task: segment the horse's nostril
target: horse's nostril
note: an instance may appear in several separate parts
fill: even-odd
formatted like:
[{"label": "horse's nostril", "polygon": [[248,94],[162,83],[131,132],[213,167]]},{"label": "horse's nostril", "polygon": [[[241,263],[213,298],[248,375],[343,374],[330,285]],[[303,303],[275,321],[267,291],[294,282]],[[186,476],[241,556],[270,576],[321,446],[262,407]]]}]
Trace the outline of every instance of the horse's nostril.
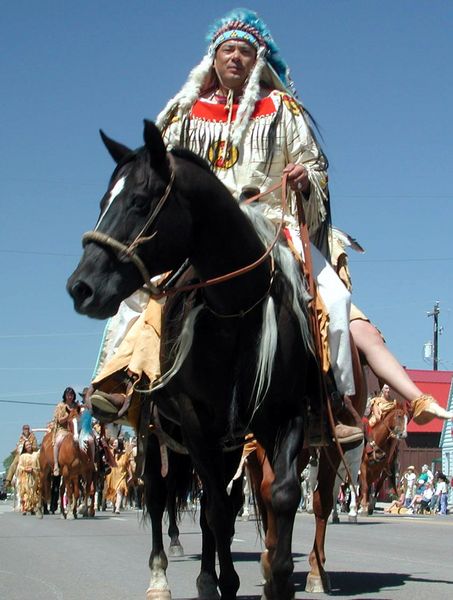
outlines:
[{"label": "horse's nostril", "polygon": [[80,304],[87,299],[92,296],[93,292],[92,288],[87,284],[81,280],[77,280],[71,287],[69,291],[76,303]]}]

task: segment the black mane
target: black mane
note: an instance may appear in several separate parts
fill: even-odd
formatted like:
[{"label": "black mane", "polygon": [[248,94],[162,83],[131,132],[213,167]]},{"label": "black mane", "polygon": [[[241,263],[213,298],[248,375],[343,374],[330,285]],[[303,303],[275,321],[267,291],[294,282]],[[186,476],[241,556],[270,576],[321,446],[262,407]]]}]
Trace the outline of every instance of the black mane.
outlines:
[{"label": "black mane", "polygon": [[195,164],[207,171],[212,172],[211,168],[208,162],[203,158],[191,151],[185,148],[177,146],[171,150],[171,154],[176,157],[184,159],[190,161]]}]

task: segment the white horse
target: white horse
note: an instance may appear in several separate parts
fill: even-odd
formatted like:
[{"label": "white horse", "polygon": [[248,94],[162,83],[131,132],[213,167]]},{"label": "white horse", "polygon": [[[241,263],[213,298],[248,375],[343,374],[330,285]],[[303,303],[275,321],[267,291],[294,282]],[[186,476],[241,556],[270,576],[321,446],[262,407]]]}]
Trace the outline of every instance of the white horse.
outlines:
[{"label": "white horse", "polygon": [[350,482],[343,459],[340,463],[334,485],[333,494],[334,504],[332,514],[332,523],[336,524],[340,523],[337,500],[341,484],[347,482],[350,493],[350,503],[348,515],[348,521],[351,523],[357,523],[358,508],[357,503],[358,491],[357,487],[358,477],[363,454],[364,445],[363,441],[359,446],[344,452],[344,459],[348,466],[349,471],[354,481]]},{"label": "white horse", "polygon": [[[333,500],[332,523],[336,524],[340,523],[337,504],[338,496],[341,484],[347,481],[349,487],[351,498],[348,516],[348,521],[356,524],[358,511],[357,504],[357,486],[358,476],[363,454],[364,444],[363,442],[355,448],[344,451],[344,460],[354,481],[348,481],[347,471],[343,459],[340,463],[334,485],[333,492]],[[319,453],[318,449],[316,457],[314,455],[310,460],[309,491],[309,498],[306,500],[307,512],[312,512],[312,496],[317,484]]]}]

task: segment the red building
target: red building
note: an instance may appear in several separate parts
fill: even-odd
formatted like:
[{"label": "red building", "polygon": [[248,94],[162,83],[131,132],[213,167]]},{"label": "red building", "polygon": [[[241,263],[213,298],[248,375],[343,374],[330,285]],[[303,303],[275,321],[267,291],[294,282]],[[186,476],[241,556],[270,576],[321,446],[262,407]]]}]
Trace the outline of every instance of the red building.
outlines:
[{"label": "red building", "polygon": [[[427,464],[434,471],[441,470],[441,455],[440,441],[444,420],[435,419],[426,425],[420,426],[411,421],[408,425],[408,437],[400,442],[399,453],[400,471],[402,472],[410,465],[414,465],[418,474],[423,464]],[[407,373],[422,392],[434,396],[442,407],[447,409],[448,400],[453,377],[453,371],[414,370],[406,369]]]},{"label": "red building", "polygon": [[[409,421],[407,430],[408,434],[406,439],[400,440],[398,453],[399,473],[403,473],[409,465],[414,465],[418,475],[421,471],[422,465],[427,464],[433,473],[438,470],[442,470],[442,451],[440,443],[444,420],[435,419],[426,425],[421,426]],[[423,393],[434,396],[442,407],[448,409],[448,401],[453,378],[453,371],[441,371],[405,369],[409,376]],[[367,383],[370,396],[375,395],[379,390],[379,384],[373,373],[367,367]],[[390,489],[388,481],[384,485],[380,495],[380,500],[387,500]],[[392,390],[392,394],[397,398],[402,398]]]}]

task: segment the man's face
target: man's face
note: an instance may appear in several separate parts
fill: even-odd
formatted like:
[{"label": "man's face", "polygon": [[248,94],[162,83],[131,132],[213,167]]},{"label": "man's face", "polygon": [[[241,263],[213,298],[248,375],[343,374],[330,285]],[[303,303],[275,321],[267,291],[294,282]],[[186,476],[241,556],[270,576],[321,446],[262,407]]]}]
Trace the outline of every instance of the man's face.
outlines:
[{"label": "man's face", "polygon": [[237,92],[242,89],[255,63],[256,57],[256,52],[252,45],[245,42],[236,40],[228,40],[220,45],[216,52],[214,63],[214,67],[221,84],[225,87],[233,90]]}]

